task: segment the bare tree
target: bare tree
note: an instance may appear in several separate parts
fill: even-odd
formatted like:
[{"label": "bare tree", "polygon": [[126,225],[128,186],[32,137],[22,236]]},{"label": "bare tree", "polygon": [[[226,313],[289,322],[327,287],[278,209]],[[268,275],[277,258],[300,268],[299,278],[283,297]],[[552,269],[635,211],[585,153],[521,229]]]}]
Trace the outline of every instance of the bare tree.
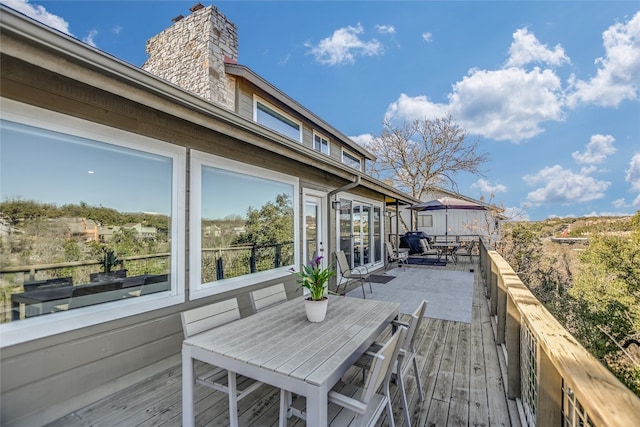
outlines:
[{"label": "bare tree", "polygon": [[380,136],[375,138],[367,146],[377,157],[376,163],[372,165],[372,175],[383,180],[391,180],[394,186],[418,199],[433,185],[444,185],[456,189],[455,175],[460,172],[467,172],[483,177],[479,167],[488,160],[488,154],[479,152],[479,140],[468,140],[468,133],[454,122],[450,115],[442,118],[417,120],[396,127],[387,121],[383,124],[383,130]]}]

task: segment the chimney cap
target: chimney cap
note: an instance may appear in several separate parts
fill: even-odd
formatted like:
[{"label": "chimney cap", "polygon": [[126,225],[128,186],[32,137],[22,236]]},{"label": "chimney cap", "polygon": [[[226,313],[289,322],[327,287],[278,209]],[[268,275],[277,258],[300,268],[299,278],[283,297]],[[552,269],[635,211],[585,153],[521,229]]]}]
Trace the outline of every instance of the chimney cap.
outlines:
[{"label": "chimney cap", "polygon": [[174,23],[175,23],[183,19],[185,17],[181,14],[173,18],[172,19],[171,21]]},{"label": "chimney cap", "polygon": [[194,12],[203,8],[204,6],[200,3],[198,3],[196,4],[189,9],[191,10],[189,11]]}]

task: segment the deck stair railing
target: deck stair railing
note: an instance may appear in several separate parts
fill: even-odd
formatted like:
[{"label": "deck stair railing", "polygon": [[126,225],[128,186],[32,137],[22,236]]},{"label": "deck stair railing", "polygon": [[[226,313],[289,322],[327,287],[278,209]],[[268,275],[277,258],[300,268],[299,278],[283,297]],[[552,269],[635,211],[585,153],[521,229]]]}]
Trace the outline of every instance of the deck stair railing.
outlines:
[{"label": "deck stair railing", "polygon": [[480,268],[485,285],[496,343],[502,347],[506,362],[506,372],[505,385],[508,398],[518,402],[521,424],[528,426],[560,425],[565,426],[640,426],[640,398],[619,381],[609,370],[594,357],[550,314],[521,281],[506,261],[481,238],[480,247]]}]

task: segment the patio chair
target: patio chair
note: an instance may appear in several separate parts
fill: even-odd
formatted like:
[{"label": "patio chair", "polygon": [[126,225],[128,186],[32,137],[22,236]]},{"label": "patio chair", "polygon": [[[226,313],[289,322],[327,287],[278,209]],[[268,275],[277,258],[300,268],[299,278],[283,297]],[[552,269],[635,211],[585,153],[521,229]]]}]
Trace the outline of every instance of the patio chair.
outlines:
[{"label": "patio chair", "polygon": [[[400,326],[390,337],[375,353],[369,353],[372,363],[363,387],[356,386],[339,381],[328,394],[329,407],[328,411],[333,417],[329,420],[329,425],[336,426],[374,426],[386,408],[387,414],[387,422],[391,427],[395,426],[393,417],[392,402],[389,388],[389,384],[392,372],[393,361],[397,359],[400,345],[404,341],[406,334],[406,327]],[[280,427],[286,426],[288,417],[295,416],[306,421],[306,400],[304,396],[297,396],[289,406],[290,393],[285,390],[281,390],[280,411]]]},{"label": "patio chair", "polygon": [[270,307],[287,301],[286,291],[283,282],[269,287],[259,289],[255,291],[250,292],[250,298],[254,313],[257,313]]},{"label": "patio chair", "polygon": [[435,248],[431,248],[427,239],[420,239],[419,241],[422,252],[417,255],[423,256],[434,255],[435,255],[439,257],[440,256],[440,252],[436,249]]},{"label": "patio chair", "polygon": [[341,282],[346,279],[345,286],[345,292],[349,279],[359,280],[361,284],[364,299],[366,299],[364,285],[366,279],[369,283],[370,291],[372,294],[372,288],[370,280],[370,274],[368,270],[365,266],[351,268],[348,262],[344,251],[336,251],[335,253],[336,259],[340,273],[340,278],[336,289],[336,293],[340,293]]},{"label": "patio chair", "polygon": [[[428,302],[424,299],[419,305],[412,315],[408,323],[396,321],[392,322],[392,325],[406,327],[407,331],[398,354],[397,362],[392,370],[391,378],[397,385],[400,390],[405,418],[405,426],[410,427],[410,417],[409,408],[404,383],[404,379],[412,366],[416,379],[416,384],[420,401],[424,400],[422,388],[417,361],[415,355],[415,343],[416,337],[427,307]],[[371,354],[379,350],[382,346],[380,343],[374,342],[367,352],[354,364],[357,366],[363,368],[363,373],[367,370],[371,369],[372,363]]]},{"label": "patio chair", "polygon": [[[226,370],[210,365],[211,369],[205,373],[197,376],[195,382],[203,386],[228,394],[230,426],[238,426],[237,402],[257,390],[262,383]],[[182,312],[181,315],[183,332],[185,339],[208,330],[219,327],[227,323],[240,319],[240,315],[237,298],[227,300]]]},{"label": "patio chair", "polygon": [[387,251],[387,256],[390,263],[396,262],[397,260],[399,266],[402,265],[403,271],[406,270],[406,265],[408,262],[408,252],[399,252],[396,254],[392,244],[388,240],[385,244]]}]

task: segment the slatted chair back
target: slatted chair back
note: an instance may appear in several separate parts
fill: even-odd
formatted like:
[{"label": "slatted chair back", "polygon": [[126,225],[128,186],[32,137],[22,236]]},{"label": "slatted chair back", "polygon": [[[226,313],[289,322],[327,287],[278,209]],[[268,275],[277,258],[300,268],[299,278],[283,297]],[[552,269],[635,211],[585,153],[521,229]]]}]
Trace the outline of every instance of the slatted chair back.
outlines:
[{"label": "slatted chair back", "polygon": [[338,267],[342,276],[344,277],[350,273],[351,269],[345,253],[344,251],[336,251],[335,254]]},{"label": "slatted chair back", "polygon": [[361,401],[366,405],[373,397],[384,382],[387,386],[392,373],[392,368],[395,364],[400,348],[406,334],[407,328],[401,325],[383,345],[376,353],[373,357],[371,368],[368,373],[362,393]]},{"label": "slatted chair back", "polygon": [[220,326],[235,320],[241,319],[240,313],[236,297],[235,298],[211,304],[181,312],[182,326],[185,339],[197,334]]},{"label": "slatted chair back", "polygon": [[416,310],[412,313],[405,339],[403,343],[401,348],[407,351],[414,352],[415,347],[414,347],[417,336],[418,331],[424,316],[428,303],[425,299],[419,305]]},{"label": "slatted chair back", "polygon": [[283,283],[279,283],[265,288],[259,289],[250,293],[251,301],[254,313],[259,312],[271,306],[282,303],[287,301],[286,291]]}]

